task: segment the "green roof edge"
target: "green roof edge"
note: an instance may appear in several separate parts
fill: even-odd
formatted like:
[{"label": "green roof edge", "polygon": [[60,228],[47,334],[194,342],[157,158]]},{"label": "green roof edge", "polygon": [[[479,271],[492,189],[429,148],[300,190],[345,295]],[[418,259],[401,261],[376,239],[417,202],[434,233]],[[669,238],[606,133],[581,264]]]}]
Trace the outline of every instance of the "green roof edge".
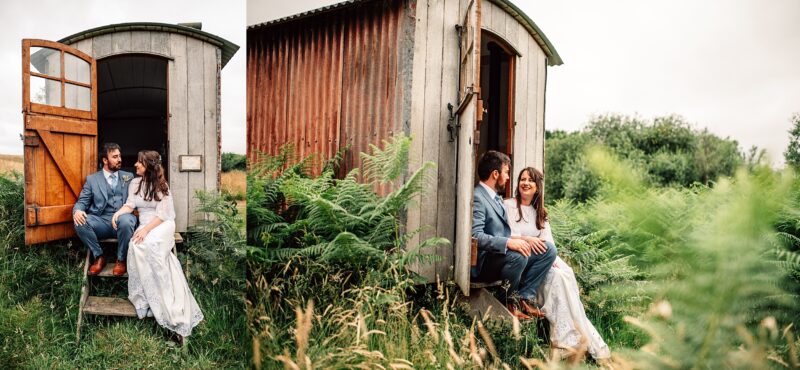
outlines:
[{"label": "green roof edge", "polygon": [[59,43],[70,44],[86,39],[110,33],[126,31],[158,31],[182,34],[214,45],[220,48],[222,52],[221,59],[221,68],[223,68],[238,50],[239,46],[223,38],[195,28],[173,24],[150,22],[132,22],[126,23],[113,24],[97,27],[82,31],[58,40]]},{"label": "green roof edge", "polygon": [[522,24],[528,26],[526,28],[531,36],[536,40],[547,56],[547,62],[549,66],[563,65],[563,61],[553,45],[537,25],[520,9],[509,0],[487,0],[502,8],[516,19]]}]

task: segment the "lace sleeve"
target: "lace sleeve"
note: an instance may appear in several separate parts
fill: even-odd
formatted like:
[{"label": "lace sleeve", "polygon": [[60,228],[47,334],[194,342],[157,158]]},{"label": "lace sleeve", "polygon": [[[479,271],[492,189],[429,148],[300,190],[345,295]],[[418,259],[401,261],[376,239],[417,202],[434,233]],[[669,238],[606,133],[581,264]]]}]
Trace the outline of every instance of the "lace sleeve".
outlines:
[{"label": "lace sleeve", "polygon": [[122,206],[127,206],[131,208],[132,210],[136,208],[134,199],[135,195],[134,193],[138,187],[138,181],[140,181],[140,177],[131,181],[131,182],[128,186],[128,193],[126,201],[124,205]]},{"label": "lace sleeve", "polygon": [[163,221],[169,221],[175,219],[175,212],[172,198],[171,194],[162,197],[158,203],[157,201],[156,212],[156,216]]}]

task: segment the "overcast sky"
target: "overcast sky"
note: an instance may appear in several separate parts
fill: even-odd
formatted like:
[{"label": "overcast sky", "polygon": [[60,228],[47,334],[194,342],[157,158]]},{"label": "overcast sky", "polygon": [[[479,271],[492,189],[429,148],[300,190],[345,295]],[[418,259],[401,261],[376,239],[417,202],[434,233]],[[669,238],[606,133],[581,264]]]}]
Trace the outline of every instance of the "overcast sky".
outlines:
[{"label": "overcast sky", "polygon": [[[564,60],[565,65],[549,68],[546,101],[546,129],[576,130],[582,128],[592,114],[617,113],[639,116],[646,119],[674,113],[683,116],[697,128],[707,128],[717,135],[736,139],[744,150],[754,145],[767,149],[774,164],[782,165],[792,113],[800,111],[800,1],[796,0],[564,0],[554,1],[532,0],[512,0],[540,27]],[[248,0],[247,24],[254,24],[338,2],[334,0]]]},{"label": "overcast sky", "polygon": [[4,25],[0,37],[0,130],[0,154],[22,154],[22,144],[19,137],[23,129],[21,110],[21,38],[36,38],[56,41],[72,34],[99,26],[127,22],[156,22],[169,23],[202,22],[202,30],[224,38],[241,47],[222,71],[221,84],[222,104],[221,108],[222,150],[245,153],[245,39],[246,35],[245,18],[245,0],[228,1],[150,0],[123,1],[83,0],[3,0],[0,6],[0,24]]}]

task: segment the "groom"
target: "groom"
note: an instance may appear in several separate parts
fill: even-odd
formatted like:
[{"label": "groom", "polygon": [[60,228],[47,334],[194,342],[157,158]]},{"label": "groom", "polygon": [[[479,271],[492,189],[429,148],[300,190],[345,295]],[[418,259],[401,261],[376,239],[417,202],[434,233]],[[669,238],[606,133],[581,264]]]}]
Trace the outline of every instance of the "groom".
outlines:
[{"label": "groom", "polygon": [[519,319],[530,319],[530,315],[542,317],[542,313],[530,302],[535,298],[537,289],[544,279],[556,257],[556,251],[554,246],[549,247],[542,253],[522,239],[511,239],[511,231],[504,205],[498,192],[504,192],[509,180],[510,160],[508,156],[502,153],[490,150],[481,157],[478,164],[478,174],[480,181],[474,190],[472,236],[478,240],[477,266],[472,269],[472,278],[478,281],[495,281],[501,279],[509,282],[510,286],[500,299],[505,301],[510,312]]},{"label": "groom", "polygon": [[88,272],[92,276],[102,271],[107,262],[98,240],[108,238],[116,238],[118,242],[116,263],[113,270],[113,275],[122,277],[126,272],[126,261],[128,245],[134,230],[137,218],[131,214],[124,214],[119,217],[116,231],[112,226],[112,217],[115,212],[120,209],[127,199],[129,185],[134,176],[130,173],[120,170],[122,164],[119,144],[111,143],[104,143],[101,149],[100,158],[103,164],[102,170],[88,176],[76,203],[73,208],[73,218],[77,234],[80,239],[91,251],[95,259]]}]

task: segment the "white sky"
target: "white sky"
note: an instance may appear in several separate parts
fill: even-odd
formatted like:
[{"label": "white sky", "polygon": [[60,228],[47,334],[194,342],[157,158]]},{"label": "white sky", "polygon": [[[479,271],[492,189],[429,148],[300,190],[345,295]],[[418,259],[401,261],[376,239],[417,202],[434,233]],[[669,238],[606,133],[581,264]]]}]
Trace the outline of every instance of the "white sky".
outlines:
[{"label": "white sky", "polygon": [[[745,150],[753,145],[767,149],[774,164],[781,165],[788,140],[789,120],[793,112],[800,112],[800,1],[794,0],[563,0],[557,1],[511,0],[540,27],[558,51],[566,64],[549,68],[546,101],[546,125],[548,129],[576,130],[581,128],[593,114],[616,113],[639,116],[646,119],[673,113],[681,115],[698,128],[706,127],[716,135],[736,139]],[[338,0],[248,0],[247,24],[259,23],[338,2]]]},{"label": "white sky", "polygon": [[244,0],[227,1],[151,0],[122,1],[84,0],[63,1],[59,0],[3,0],[0,6],[0,22],[3,26],[3,31],[0,35],[0,106],[0,154],[22,154],[22,143],[19,138],[23,130],[21,108],[21,39],[26,38],[36,38],[56,41],[72,34],[99,26],[127,22],[156,22],[169,23],[202,22],[203,30],[228,40],[241,47],[222,70],[221,83],[222,104],[221,108],[222,150],[240,153],[245,153],[245,40],[246,36]]}]

